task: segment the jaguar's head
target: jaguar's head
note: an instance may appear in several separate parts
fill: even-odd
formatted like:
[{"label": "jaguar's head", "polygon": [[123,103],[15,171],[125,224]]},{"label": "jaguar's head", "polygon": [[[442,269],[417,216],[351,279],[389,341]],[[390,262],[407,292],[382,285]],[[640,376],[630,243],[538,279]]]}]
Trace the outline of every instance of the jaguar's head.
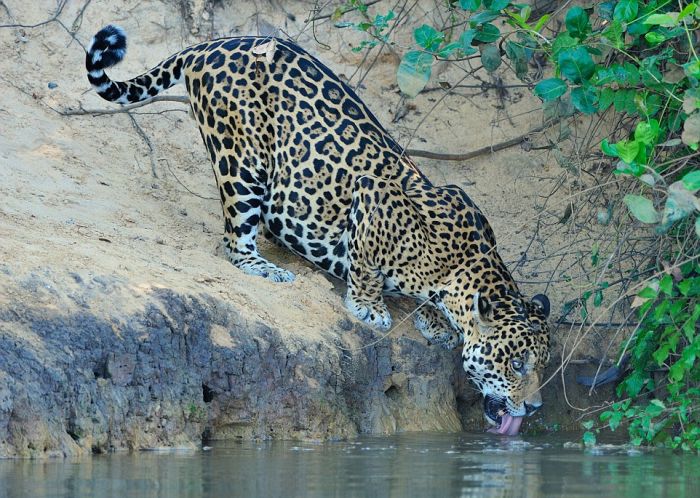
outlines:
[{"label": "jaguar's head", "polygon": [[540,390],[543,370],[549,360],[549,332],[547,322],[550,309],[549,299],[544,295],[537,295],[528,301],[515,292],[488,295],[477,292],[471,300],[469,330],[465,335],[465,342],[462,354],[463,367],[484,396],[484,413],[488,422],[494,426],[490,431],[511,435],[518,432],[523,417],[533,413],[543,405]]}]

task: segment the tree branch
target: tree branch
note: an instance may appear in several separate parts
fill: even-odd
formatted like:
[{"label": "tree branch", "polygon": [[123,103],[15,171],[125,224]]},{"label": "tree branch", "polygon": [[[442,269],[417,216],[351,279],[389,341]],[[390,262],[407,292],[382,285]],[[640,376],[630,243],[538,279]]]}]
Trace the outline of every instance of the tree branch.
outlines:
[{"label": "tree branch", "polygon": [[176,96],[160,95],[151,98],[148,100],[127,105],[123,105],[117,108],[93,109],[85,109],[81,108],[77,110],[70,109],[56,111],[63,116],[80,115],[89,115],[114,114],[128,112],[134,109],[142,107],[156,102],[167,101],[189,104],[190,100],[188,96]]},{"label": "tree branch", "polygon": [[524,134],[508,140],[492,145],[480,148],[466,153],[456,154],[439,153],[420,149],[406,149],[405,154],[412,157],[423,157],[431,159],[447,161],[465,161],[479,156],[508,148],[519,144],[528,138],[530,134],[538,133],[560,122],[558,119],[546,123],[530,130]]}]

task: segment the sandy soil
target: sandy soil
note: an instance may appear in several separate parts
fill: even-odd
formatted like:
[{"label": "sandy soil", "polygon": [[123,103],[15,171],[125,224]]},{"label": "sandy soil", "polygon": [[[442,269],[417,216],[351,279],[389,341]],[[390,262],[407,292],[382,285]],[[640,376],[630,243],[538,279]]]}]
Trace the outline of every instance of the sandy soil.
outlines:
[{"label": "sandy soil", "polygon": [[[128,282],[133,293],[119,297],[118,307],[138,306],[138,296],[160,286],[191,293],[208,292],[244,306],[252,319],[259,319],[288,334],[317,335],[344,314],[341,285],[284,250],[261,241],[263,253],[299,276],[292,284],[274,284],[246,275],[225,261],[219,248],[223,222],[211,168],[195,125],[181,103],[157,103],[128,114],[64,116],[60,112],[69,109],[115,109],[92,92],[85,76],[83,48],[96,30],[108,23],[120,23],[130,36],[128,57],[110,73],[114,79],[126,79],[142,72],[177,50],[210,36],[266,33],[275,27],[298,38],[299,43],[358,86],[358,92],[403,146],[445,152],[465,152],[517,136],[540,123],[539,105],[525,89],[511,89],[504,95],[461,88],[451,97],[437,91],[426,93],[408,104],[401,99],[395,83],[396,54],[381,55],[366,74],[370,63],[349,49],[364,37],[360,32],[335,29],[329,22],[317,24],[315,34],[306,20],[313,2],[258,1],[217,3],[217,8],[196,19],[197,35],[184,23],[177,2],[93,1],[79,14],[85,2],[68,2],[59,18],[67,28],[75,28],[75,39],[56,21],[34,28],[7,27],[0,29],[0,201],[0,282],[3,267],[18,276],[52,270],[58,287],[70,284],[70,272],[112,276]],[[526,151],[518,147],[460,164],[417,159],[425,173],[437,183],[461,184],[487,215],[494,228],[505,260],[513,267],[532,236],[544,192],[551,190],[561,169],[546,151]],[[0,5],[0,23],[35,24],[51,18],[56,1],[23,2],[10,0]],[[546,288],[545,283],[523,284],[521,289],[529,295],[549,291],[555,315],[572,290]],[[522,282],[543,281],[527,262],[514,275]],[[434,4],[426,1],[414,11],[416,22],[427,19]],[[410,309],[410,303],[394,303],[395,322]],[[536,239],[527,256],[543,255],[548,249]],[[413,327],[405,324],[393,333],[418,336]],[[437,78],[456,82],[457,76],[448,68]],[[408,42],[411,32],[401,33],[399,39]],[[175,88],[169,94],[182,95],[185,89]],[[27,299],[42,299],[40,293]],[[326,50],[314,37],[331,48]]]}]

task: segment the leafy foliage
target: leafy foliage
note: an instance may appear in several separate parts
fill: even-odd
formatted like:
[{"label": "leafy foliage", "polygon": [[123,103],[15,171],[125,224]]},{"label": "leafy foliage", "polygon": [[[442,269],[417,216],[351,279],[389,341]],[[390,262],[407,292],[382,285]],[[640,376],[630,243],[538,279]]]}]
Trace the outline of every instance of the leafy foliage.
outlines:
[{"label": "leafy foliage", "polygon": [[[623,343],[623,353],[630,352],[630,371],[617,390],[621,399],[600,416],[599,422],[613,430],[626,423],[633,444],[661,444],[679,448],[700,450],[700,337],[698,333],[700,274],[698,263],[700,232],[700,169],[700,59],[696,51],[700,18],[700,1],[672,2],[668,0],[615,0],[568,7],[562,14],[562,30],[548,30],[549,13],[533,19],[532,7],[504,0],[447,0],[442,4],[447,13],[445,26],[422,25],[414,29],[415,45],[405,52],[397,73],[400,90],[410,97],[418,95],[430,80],[436,60],[461,61],[474,58],[487,73],[511,68],[518,78],[532,85],[533,93],[542,100],[545,116],[565,117],[572,113],[616,119],[623,125],[599,145],[600,155],[614,166],[612,173],[628,190],[596,214],[598,223],[607,226],[615,209],[628,210],[622,221],[633,230],[648,231],[657,245],[657,257],[651,258],[647,272],[654,275],[639,290],[630,306],[637,309],[639,325]],[[371,49],[379,43],[390,43],[386,30],[396,16],[391,12],[354,25],[372,36],[356,49]],[[566,305],[579,306],[583,320],[588,314],[587,304],[591,299],[594,307],[602,306],[608,282],[599,282]],[[534,82],[527,67],[535,58],[549,62],[554,74]],[[586,444],[594,444],[597,429],[589,419],[584,437]],[[599,256],[596,245],[590,257],[595,269]],[[624,278],[630,283],[639,277],[631,272]],[[677,261],[661,269],[658,261]],[[357,8],[361,0],[346,2]]]}]

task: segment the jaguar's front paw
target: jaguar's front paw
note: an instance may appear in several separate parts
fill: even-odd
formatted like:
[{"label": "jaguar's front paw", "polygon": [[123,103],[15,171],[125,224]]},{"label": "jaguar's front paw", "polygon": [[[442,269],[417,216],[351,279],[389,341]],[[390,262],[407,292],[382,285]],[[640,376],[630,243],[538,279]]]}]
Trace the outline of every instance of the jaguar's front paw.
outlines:
[{"label": "jaguar's front paw", "polygon": [[438,311],[433,308],[427,307],[422,307],[415,312],[414,319],[414,324],[416,328],[423,336],[427,340],[430,345],[434,344],[439,345],[448,350],[452,350],[463,344],[463,337],[461,333],[450,327]]},{"label": "jaguar's front paw", "polygon": [[273,282],[291,282],[295,280],[295,275],[289,271],[281,268],[271,263],[263,264],[265,263],[259,263],[261,264],[251,265],[246,267],[242,267],[243,271],[249,274],[260,276]]},{"label": "jaguar's front paw", "polygon": [[386,306],[383,302],[375,303],[364,303],[358,302],[348,296],[345,300],[345,303],[350,312],[359,319],[383,331],[390,330],[392,323],[392,318]]},{"label": "jaguar's front paw", "polygon": [[447,350],[453,350],[459,347],[463,344],[463,337],[462,333],[458,332],[454,332],[449,335],[444,343],[442,343],[442,347]]},{"label": "jaguar's front paw", "polygon": [[232,263],[238,268],[250,275],[260,276],[273,282],[291,282],[295,280],[294,273],[279,267],[256,254],[251,254],[239,255],[234,253],[228,256]]}]

